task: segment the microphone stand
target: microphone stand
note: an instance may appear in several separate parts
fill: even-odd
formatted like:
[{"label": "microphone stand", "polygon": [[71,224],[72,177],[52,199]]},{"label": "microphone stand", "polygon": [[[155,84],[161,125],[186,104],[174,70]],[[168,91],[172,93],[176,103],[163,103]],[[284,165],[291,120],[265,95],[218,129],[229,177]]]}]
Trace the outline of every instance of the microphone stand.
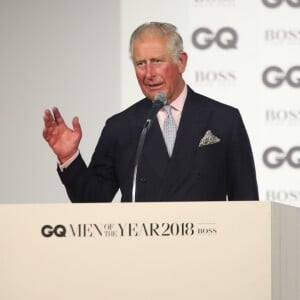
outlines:
[{"label": "microphone stand", "polygon": [[136,183],[137,173],[138,167],[142,152],[146,135],[150,128],[153,122],[153,120],[149,119],[148,118],[143,128],[141,133],[137,150],[136,155],[134,167],[133,180],[132,198],[132,202],[137,202],[135,201],[136,189]]},{"label": "microphone stand", "polygon": [[149,114],[142,130],[140,137],[136,154],[135,162],[134,166],[133,179],[132,198],[132,202],[136,202],[136,186],[137,174],[138,166],[140,161],[143,148],[145,139],[148,131],[149,131],[154,119],[155,118],[158,111],[167,103],[167,99],[165,94],[163,93],[158,93],[154,98],[153,105],[152,109]]}]

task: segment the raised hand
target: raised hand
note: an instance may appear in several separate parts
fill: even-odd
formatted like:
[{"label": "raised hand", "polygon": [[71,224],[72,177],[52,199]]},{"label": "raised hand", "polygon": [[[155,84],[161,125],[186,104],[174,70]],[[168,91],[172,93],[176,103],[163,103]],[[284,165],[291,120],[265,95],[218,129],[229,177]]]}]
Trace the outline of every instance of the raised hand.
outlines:
[{"label": "raised hand", "polygon": [[49,109],[45,110],[44,117],[44,123],[43,136],[51,148],[58,158],[61,164],[63,163],[73,156],[77,152],[82,135],[82,132],[78,117],[73,117],[72,123],[73,129],[66,126],[65,122],[58,109],[59,108],[54,107],[51,112]]}]

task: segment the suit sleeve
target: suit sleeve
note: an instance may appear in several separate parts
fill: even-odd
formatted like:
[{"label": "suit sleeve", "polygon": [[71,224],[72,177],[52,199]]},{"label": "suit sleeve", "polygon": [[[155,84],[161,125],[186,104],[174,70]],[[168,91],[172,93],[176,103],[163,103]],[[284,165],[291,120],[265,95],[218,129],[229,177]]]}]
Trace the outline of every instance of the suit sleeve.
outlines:
[{"label": "suit sleeve", "polygon": [[228,146],[228,157],[227,161],[228,165],[227,169],[228,171],[227,177],[228,195],[229,200],[259,200],[255,166],[251,147],[248,135],[239,111],[235,109],[231,130],[231,139]]},{"label": "suit sleeve", "polygon": [[115,173],[115,161],[113,135],[110,133],[109,126],[106,125],[103,130],[94,153],[89,167],[87,167],[80,154],[71,165],[62,172],[58,167],[57,171],[65,187],[68,195],[71,201],[76,203],[83,202],[108,202],[112,201],[118,189],[117,179]]}]

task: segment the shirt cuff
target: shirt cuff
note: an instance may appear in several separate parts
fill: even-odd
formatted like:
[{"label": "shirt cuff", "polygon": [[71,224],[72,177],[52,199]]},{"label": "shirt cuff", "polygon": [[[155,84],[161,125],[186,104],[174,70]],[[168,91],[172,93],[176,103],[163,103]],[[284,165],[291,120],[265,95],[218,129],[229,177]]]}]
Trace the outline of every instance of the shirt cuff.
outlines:
[{"label": "shirt cuff", "polygon": [[61,165],[59,161],[58,164],[58,165],[61,172],[65,171],[63,170],[69,167],[72,163],[78,156],[79,154],[79,150],[77,150],[75,154],[72,157],[62,164]]}]

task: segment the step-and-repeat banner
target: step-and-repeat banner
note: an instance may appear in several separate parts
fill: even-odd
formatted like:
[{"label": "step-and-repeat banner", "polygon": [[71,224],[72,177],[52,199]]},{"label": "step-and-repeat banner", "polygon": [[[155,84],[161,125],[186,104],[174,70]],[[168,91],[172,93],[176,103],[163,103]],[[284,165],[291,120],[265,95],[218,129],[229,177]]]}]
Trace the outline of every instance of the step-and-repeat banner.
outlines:
[{"label": "step-and-repeat banner", "polygon": [[[136,100],[142,97],[138,87],[131,63],[128,58],[128,41],[132,30],[143,22],[152,21],[163,21],[175,24],[183,38],[189,56],[188,65],[184,77],[189,85],[198,92],[221,102],[234,106],[240,110],[250,138],[256,165],[260,196],[260,200],[265,200],[300,206],[300,0],[187,0],[166,0],[160,3],[159,10],[153,6],[153,1],[130,0],[122,9],[122,56],[122,96],[125,101]],[[123,109],[133,102],[123,102]],[[137,9],[140,14],[133,14]]]},{"label": "step-and-repeat banner", "polygon": [[300,0],[257,0],[253,1],[223,0],[189,0],[187,33],[185,33],[188,43],[186,47],[189,57],[188,69],[186,74],[187,82],[198,92],[238,108],[241,112],[250,137],[255,158],[261,199],[273,201],[300,206]]}]

